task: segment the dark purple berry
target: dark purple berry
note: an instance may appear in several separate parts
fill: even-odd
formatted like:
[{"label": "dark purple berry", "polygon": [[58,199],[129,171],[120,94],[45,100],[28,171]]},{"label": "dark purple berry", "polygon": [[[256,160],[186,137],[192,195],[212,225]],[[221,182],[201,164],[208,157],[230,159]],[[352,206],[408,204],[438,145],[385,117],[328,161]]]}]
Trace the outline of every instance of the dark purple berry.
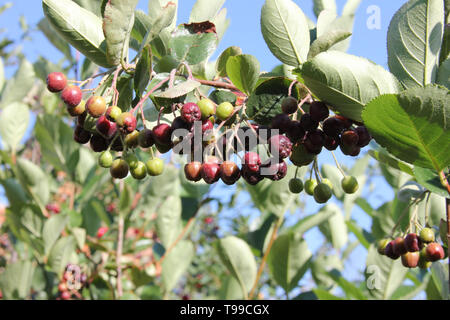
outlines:
[{"label": "dark purple berry", "polygon": [[279,114],[277,115],[272,119],[271,126],[272,129],[278,129],[280,133],[285,133],[291,121],[291,120],[288,115],[283,113],[284,114]]},{"label": "dark purple berry", "polygon": [[313,120],[310,114],[308,113],[306,113],[302,115],[300,119],[300,122],[302,126],[305,131],[311,131],[317,129],[319,123],[317,121]]},{"label": "dark purple berry", "polygon": [[181,110],[181,116],[183,120],[187,123],[192,124],[196,121],[200,121],[202,116],[201,111],[198,105],[194,103],[187,103],[185,104],[184,104]]},{"label": "dark purple berry", "polygon": [[372,138],[370,134],[365,126],[358,126],[355,130],[355,131],[357,134],[359,139],[358,140],[357,146],[362,148],[368,145],[370,142]]},{"label": "dark purple berry", "polygon": [[308,152],[314,154],[319,154],[324,146],[325,138],[323,131],[316,129],[317,130],[309,131],[306,135],[304,145]]},{"label": "dark purple berry", "polygon": [[86,130],[82,127],[77,125],[74,132],[74,139],[77,143],[81,144],[85,144],[88,143],[92,135],[89,131]]},{"label": "dark purple berry", "polygon": [[108,149],[108,141],[104,137],[99,134],[93,134],[90,140],[90,144],[91,148],[94,152],[102,152]]},{"label": "dark purple berry", "polygon": [[[274,181],[278,181],[282,179],[286,176],[287,172],[287,166],[284,160],[269,159],[266,163],[261,166],[261,174],[265,177],[270,179]],[[267,174],[264,173],[267,172]]]},{"label": "dark purple berry", "polygon": [[269,139],[269,144],[270,152],[277,154],[280,159],[284,159],[290,156],[292,149],[292,143],[289,138],[286,137],[282,135],[275,135]]},{"label": "dark purple berry", "polygon": [[310,109],[309,112],[311,116],[311,118],[315,121],[320,122],[326,119],[329,115],[329,110],[327,106],[324,102],[315,101],[310,105]]},{"label": "dark purple berry", "polygon": [[244,165],[241,171],[242,178],[249,184],[251,185],[255,185],[257,184],[265,178],[260,174],[259,170],[256,172],[249,170],[249,168],[245,166]]},{"label": "dark purple berry", "polygon": [[287,137],[294,143],[301,142],[303,139],[305,135],[305,130],[304,130],[302,125],[301,125],[300,121],[291,121],[286,133]]},{"label": "dark purple berry", "polygon": [[283,112],[286,114],[291,114],[295,113],[298,109],[298,100],[292,97],[288,97],[284,99],[283,99],[281,107]]},{"label": "dark purple berry", "polygon": [[330,117],[323,122],[323,130],[325,134],[331,137],[337,137],[341,134],[344,129],[344,123],[339,118],[335,117]]},{"label": "dark purple berry", "polygon": [[324,141],[324,146],[327,150],[332,151],[337,149],[338,148],[340,139],[338,138],[334,138],[327,135],[326,134]]}]

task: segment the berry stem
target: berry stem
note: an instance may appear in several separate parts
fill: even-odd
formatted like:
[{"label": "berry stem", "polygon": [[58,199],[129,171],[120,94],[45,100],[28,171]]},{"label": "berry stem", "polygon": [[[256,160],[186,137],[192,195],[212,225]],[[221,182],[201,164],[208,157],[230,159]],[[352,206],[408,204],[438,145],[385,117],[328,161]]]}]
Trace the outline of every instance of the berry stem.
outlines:
[{"label": "berry stem", "polygon": [[[124,215],[121,211],[119,215],[118,228],[117,249],[116,254],[117,276],[117,296],[120,300],[123,294],[122,283],[122,269],[121,262],[123,246],[124,223]],[[124,182],[125,181],[121,180],[120,185],[120,191],[122,194],[124,187]]]},{"label": "berry stem", "polygon": [[194,80],[204,85],[213,87],[218,88],[228,89],[232,91],[240,91],[237,87],[231,84],[225,82],[219,81],[202,80],[200,79],[194,78]]},{"label": "berry stem", "polygon": [[288,96],[291,96],[292,94],[292,90],[294,86],[294,85],[299,81],[296,80],[292,81],[292,82],[289,87],[288,94]]},{"label": "berry stem", "polygon": [[346,177],[346,174],[345,173],[338,162],[338,161],[333,151],[331,151],[331,153],[333,157],[337,167],[343,176],[344,177]]},{"label": "berry stem", "polygon": [[131,113],[135,113],[135,112],[139,107],[143,105],[145,101],[149,98],[150,95],[158,89],[164,84],[171,79],[168,77],[164,79],[156,85],[149,91],[147,93],[132,110]]},{"label": "berry stem", "polygon": [[118,98],[119,96],[119,92],[117,89],[117,83],[118,77],[122,68],[123,67],[119,66],[114,73],[114,77],[113,79],[112,86],[111,87],[114,93],[113,100],[113,105],[117,105]]}]

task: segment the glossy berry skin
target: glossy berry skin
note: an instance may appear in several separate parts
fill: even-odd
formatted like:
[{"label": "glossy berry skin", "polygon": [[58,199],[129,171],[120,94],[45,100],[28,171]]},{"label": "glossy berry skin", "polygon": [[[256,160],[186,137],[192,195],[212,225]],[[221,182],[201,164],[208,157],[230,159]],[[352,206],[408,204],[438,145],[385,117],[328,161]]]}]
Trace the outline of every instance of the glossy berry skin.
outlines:
[{"label": "glossy berry skin", "polygon": [[110,168],[112,164],[113,160],[113,158],[112,154],[108,151],[103,151],[105,152],[102,152],[98,159],[98,163],[101,167],[106,168]]},{"label": "glossy berry skin", "polygon": [[201,113],[202,119],[207,119],[214,115],[216,111],[216,107],[213,101],[205,98],[206,99],[201,99],[197,104],[200,109]]},{"label": "glossy berry skin", "polygon": [[399,255],[400,256],[407,253],[408,252],[405,246],[404,239],[401,237],[397,237],[393,242],[393,251],[395,255]]},{"label": "glossy berry skin", "polygon": [[155,141],[154,142],[153,132],[152,130],[145,128],[145,129],[139,132],[138,142],[140,147],[145,148],[149,148],[153,146]]},{"label": "glossy berry skin", "polygon": [[[274,181],[278,181],[282,179],[286,176],[287,172],[287,166],[285,162],[283,160],[269,159],[268,162],[262,165],[261,168],[260,174],[269,179]],[[268,171],[268,174],[265,174],[264,171]]]},{"label": "glossy berry skin", "polygon": [[323,130],[325,134],[331,137],[337,137],[341,134],[344,129],[344,125],[342,121],[338,117],[334,116],[336,117],[331,117],[327,119],[323,122]]},{"label": "glossy berry skin", "polygon": [[350,128],[352,125],[352,121],[349,119],[343,116],[339,115],[335,115],[335,117],[341,121],[342,121],[343,128],[346,129]]},{"label": "glossy berry skin", "polygon": [[97,152],[102,152],[108,149],[108,141],[102,136],[98,134],[93,134],[90,140],[90,146],[93,151],[99,153]]},{"label": "glossy berry skin", "polygon": [[185,122],[182,117],[176,117],[173,121],[171,127],[172,131],[178,130],[179,129],[183,129],[189,131],[191,130],[192,126],[192,124]]},{"label": "glossy berry skin", "polygon": [[224,161],[220,166],[220,177],[224,183],[228,185],[232,185],[236,183],[239,179],[241,176],[241,172],[237,164],[231,161]]},{"label": "glossy berry skin", "polygon": [[324,142],[324,146],[327,150],[332,151],[336,150],[339,147],[340,139],[338,138],[331,137],[327,135],[325,135]]},{"label": "glossy berry skin", "polygon": [[281,135],[275,135],[270,138],[268,144],[269,142],[269,149],[273,156],[277,156],[281,159],[284,159],[290,156],[292,151],[292,145],[293,147],[291,140],[285,136]]},{"label": "glossy berry skin", "polygon": [[251,172],[258,172],[261,164],[261,160],[259,155],[257,153],[253,152],[247,152],[244,156],[244,161],[243,166],[244,166]]},{"label": "glossy berry skin", "polygon": [[133,131],[125,136],[124,141],[125,145],[129,148],[136,148],[139,144],[139,140],[138,142],[139,136],[139,132],[136,130]]},{"label": "glossy berry skin", "polygon": [[132,114],[128,112],[124,112],[119,115],[116,121],[117,124],[121,129],[124,133],[129,133],[133,132],[136,128],[137,122],[136,118]]},{"label": "glossy berry skin", "polygon": [[139,180],[140,180],[144,179],[147,175],[147,170],[146,166],[143,162],[139,161],[135,167],[130,169],[130,173],[134,179]]},{"label": "glossy berry skin", "polygon": [[319,183],[314,189],[314,193],[313,195],[316,202],[320,204],[326,203],[332,196],[332,192],[330,187],[326,184],[322,182],[323,183]]},{"label": "glossy berry skin", "polygon": [[379,254],[384,255],[385,255],[385,249],[387,245],[390,241],[387,239],[381,239],[383,240],[379,240],[377,244],[377,250]]},{"label": "glossy berry skin", "polygon": [[370,142],[372,138],[370,134],[365,126],[358,126],[355,130],[355,131],[358,135],[358,141],[357,146],[362,148],[368,145]]},{"label": "glossy berry skin", "polygon": [[99,237],[99,239],[103,237],[106,232],[108,231],[108,227],[101,227],[97,230],[97,234],[96,235],[98,239]]},{"label": "glossy berry skin", "polygon": [[122,114],[122,110],[117,106],[111,106],[106,109],[105,116],[106,116],[108,120],[112,121],[116,121],[118,117]]},{"label": "glossy berry skin", "polygon": [[304,145],[306,149],[309,153],[317,155],[320,154],[324,144],[325,138],[324,132],[318,129],[314,129],[316,130],[309,131],[306,135],[305,142],[304,140]]},{"label": "glossy berry skin", "polygon": [[202,165],[200,172],[201,176],[206,183],[208,184],[212,184],[216,182],[220,179],[220,167],[217,163],[211,162],[207,162],[203,164]]},{"label": "glossy berry skin", "polygon": [[341,185],[344,192],[348,194],[352,194],[356,192],[357,191],[359,187],[358,182],[356,178],[352,176],[345,176],[341,181]]},{"label": "glossy berry skin", "polygon": [[169,145],[171,144],[171,140],[172,130],[170,125],[163,123],[158,125],[153,128],[153,136],[156,142],[157,142],[162,145]]},{"label": "glossy berry skin", "polygon": [[407,253],[401,256],[401,260],[404,267],[409,268],[415,268],[418,266],[420,258],[420,253],[418,252],[407,252]]},{"label": "glossy berry skin", "polygon": [[86,103],[86,107],[88,112],[92,117],[97,118],[98,118],[106,112],[106,102],[104,98],[100,96],[91,96]]},{"label": "glossy berry skin", "polygon": [[103,136],[107,138],[107,139],[111,139],[117,132],[117,124],[107,119],[107,118],[104,114],[97,119],[96,126],[97,131]]},{"label": "glossy berry skin", "polygon": [[292,148],[292,152],[290,158],[291,162],[295,165],[299,167],[304,166],[309,164],[314,160],[315,156],[315,155],[308,152],[303,144],[297,144]]},{"label": "glossy berry skin", "polygon": [[300,122],[298,121],[291,121],[286,131],[286,136],[294,143],[301,142],[305,136],[305,132]]},{"label": "glossy berry skin", "polygon": [[425,243],[429,243],[434,241],[435,239],[435,235],[433,229],[429,228],[423,228],[420,232],[420,239]]},{"label": "glossy berry skin", "polygon": [[395,260],[399,258],[400,256],[395,253],[393,249],[394,247],[394,241],[392,240],[386,245],[385,250],[385,255],[391,259]]},{"label": "glossy berry skin", "polygon": [[155,146],[157,149],[161,154],[165,154],[172,150],[173,145],[171,141],[169,144],[160,144],[156,142],[155,141]]},{"label": "glossy berry skin", "polygon": [[63,101],[68,107],[72,107],[73,108],[79,105],[82,99],[82,93],[81,89],[77,86],[68,86],[61,92],[61,97]]},{"label": "glossy berry skin", "polygon": [[417,234],[413,233],[409,233],[405,238],[405,248],[406,248],[408,252],[416,252],[421,250],[422,244],[420,239]]},{"label": "glossy berry skin", "polygon": [[88,131],[86,130],[82,127],[77,125],[74,131],[74,136],[73,136],[75,141],[80,144],[85,144],[89,142],[91,138],[92,134]]},{"label": "glossy berry skin", "polygon": [[316,101],[314,101],[310,106],[310,110],[309,112],[311,116],[312,120],[319,122],[320,122],[328,118],[329,114],[329,110],[326,104],[322,102]]},{"label": "glossy berry skin", "polygon": [[342,153],[346,155],[355,157],[358,156],[361,150],[357,145],[352,146],[348,146],[343,143],[340,144],[340,148],[342,152]]},{"label": "glossy berry skin", "polygon": [[201,130],[202,128],[202,133],[204,133],[210,130],[213,130],[214,126],[212,122],[208,119],[202,121],[202,125]]},{"label": "glossy berry skin", "polygon": [[249,184],[252,185],[256,185],[261,181],[265,178],[264,177],[260,175],[259,170],[256,172],[249,170],[249,168],[245,166],[244,165],[241,171],[242,178]]},{"label": "glossy berry skin", "polygon": [[341,136],[341,140],[344,145],[347,146],[351,147],[352,146],[356,146],[358,145],[359,137],[357,133],[355,131],[351,130],[346,130],[348,131],[343,132]]},{"label": "glossy berry skin", "polygon": [[75,107],[67,107],[67,112],[73,117],[81,117],[86,115],[87,114],[85,104],[87,103],[83,100]]},{"label": "glossy berry skin", "polygon": [[289,182],[289,189],[291,193],[293,193],[298,194],[302,192],[304,188],[304,185],[302,180],[297,178],[292,178]]},{"label": "glossy berry skin", "polygon": [[55,93],[60,92],[66,87],[67,83],[67,79],[65,75],[63,73],[59,72],[51,72],[47,77],[46,81],[48,90],[51,92]]},{"label": "glossy berry skin", "polygon": [[429,243],[426,247],[426,260],[430,262],[434,262],[439,260],[444,259],[445,256],[443,248],[439,243],[433,242],[431,243]]},{"label": "glossy berry skin", "polygon": [[305,192],[310,195],[314,195],[314,191],[317,185],[317,181],[314,179],[308,179],[310,180],[305,181]]},{"label": "glossy berry skin", "polygon": [[285,133],[291,122],[291,120],[288,115],[283,113],[284,114],[279,114],[275,116],[272,120],[271,125],[271,129],[278,129],[281,134]]},{"label": "glossy berry skin", "polygon": [[162,174],[164,170],[164,162],[162,159],[158,158],[155,158],[148,160],[146,164],[147,168],[147,171],[150,176],[158,176]]},{"label": "glossy berry skin", "polygon": [[293,97],[288,97],[284,99],[283,100],[281,106],[283,113],[287,114],[291,114],[295,113],[298,109],[298,100]]},{"label": "glossy berry skin", "polygon": [[233,105],[229,102],[223,102],[217,106],[216,113],[217,118],[220,120],[224,121],[228,119],[233,113],[234,109]]},{"label": "glossy berry skin", "polygon": [[187,180],[196,182],[201,180],[201,170],[202,164],[199,162],[190,162],[184,166],[184,172]]},{"label": "glossy berry skin", "polygon": [[310,114],[308,113],[306,113],[302,115],[300,119],[300,122],[302,126],[305,131],[311,131],[317,129],[319,123],[317,121],[313,120]]},{"label": "glossy berry skin", "polygon": [[114,160],[110,168],[110,173],[113,178],[119,179],[123,179],[128,176],[129,171],[129,167],[126,161],[122,159],[118,159]]},{"label": "glossy berry skin", "polygon": [[200,109],[198,105],[194,103],[188,103],[184,104],[181,110],[181,116],[183,120],[187,123],[192,125],[196,121],[200,121],[202,117],[202,114]]}]

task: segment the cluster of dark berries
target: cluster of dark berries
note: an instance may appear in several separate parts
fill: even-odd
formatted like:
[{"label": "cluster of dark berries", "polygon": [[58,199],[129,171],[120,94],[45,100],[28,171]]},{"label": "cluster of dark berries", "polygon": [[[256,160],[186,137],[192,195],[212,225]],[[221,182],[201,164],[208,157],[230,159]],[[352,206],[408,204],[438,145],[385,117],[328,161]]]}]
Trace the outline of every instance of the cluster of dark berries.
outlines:
[{"label": "cluster of dark berries", "polygon": [[80,296],[79,292],[87,283],[87,278],[86,274],[81,272],[79,266],[71,264],[68,264],[65,269],[63,276],[58,286],[59,295],[58,299],[63,300],[69,300],[73,298],[79,298]]},{"label": "cluster of dark berries", "polygon": [[[91,96],[86,103],[83,99],[82,90],[77,86],[67,85],[67,80],[64,74],[55,72],[48,75],[47,80],[47,86],[50,92],[61,92],[61,98],[66,105],[68,113],[72,116],[77,118],[77,124],[74,130],[74,139],[77,143],[84,144],[90,143],[91,150],[100,154],[98,161],[100,166],[109,169],[112,177],[118,179],[123,179],[130,173],[134,178],[139,180],[144,179],[147,175],[154,176],[162,174],[164,167],[164,162],[160,159],[154,157],[145,163],[139,160],[133,150],[139,146],[145,149],[152,147],[160,137],[165,135],[164,128],[160,127],[156,128],[152,131],[147,129],[137,130],[137,119],[131,112],[124,112],[117,106],[107,106],[105,99],[100,96]],[[114,157],[112,152],[121,152],[120,157]]]},{"label": "cluster of dark berries", "polygon": [[414,268],[418,267],[423,269],[430,268],[431,263],[445,258],[445,254],[443,248],[439,243],[435,242],[435,236],[434,231],[430,228],[423,228],[418,236],[416,233],[410,233],[404,237],[398,237],[393,240],[385,239],[378,241],[378,251],[381,255],[385,255],[394,260],[398,259],[400,256],[403,265],[408,268]]}]

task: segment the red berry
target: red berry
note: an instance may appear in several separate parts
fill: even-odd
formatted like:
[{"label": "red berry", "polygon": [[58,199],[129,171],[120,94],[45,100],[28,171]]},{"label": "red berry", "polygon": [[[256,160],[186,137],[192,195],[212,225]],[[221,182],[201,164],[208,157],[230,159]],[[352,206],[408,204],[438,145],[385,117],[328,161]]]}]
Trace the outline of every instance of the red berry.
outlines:
[{"label": "red berry", "polygon": [[49,91],[54,93],[59,92],[61,92],[65,88],[67,84],[67,80],[65,75],[63,73],[59,72],[51,72],[47,77],[47,87]]},{"label": "red berry", "polygon": [[112,138],[117,132],[117,127],[116,123],[109,120],[107,118],[104,114],[97,119],[96,126],[97,131],[103,136],[108,139]]},{"label": "red berry", "polygon": [[197,182],[195,181],[199,181],[201,178],[201,170],[202,164],[199,162],[190,162],[184,166],[184,170],[187,180]]},{"label": "red berry", "polygon": [[207,217],[204,219],[204,223],[206,224],[210,224],[214,222],[214,221],[213,217]]},{"label": "red berry", "polygon": [[102,238],[107,231],[108,231],[108,227],[100,227],[97,232],[97,238]]},{"label": "red berry", "polygon": [[259,155],[257,153],[253,152],[247,152],[244,156],[244,160],[243,167],[246,167],[249,171],[254,172],[258,172],[261,164],[261,160]]},{"label": "red berry", "polygon": [[220,167],[217,163],[211,162],[207,162],[203,164],[202,163],[201,171],[200,169],[201,176],[206,183],[208,184],[212,184],[218,181],[220,177]]},{"label": "red berry", "polygon": [[429,244],[428,244],[426,248],[426,260],[432,262],[434,262],[443,259],[445,256],[444,251],[442,247],[439,243],[433,242]]},{"label": "red berry", "polygon": [[401,260],[404,267],[411,268],[416,268],[418,265],[420,257],[420,253],[418,252],[409,252],[401,256]]},{"label": "red berry", "polygon": [[106,109],[106,102],[104,98],[100,96],[91,96],[86,103],[86,108],[91,116],[95,118],[98,118],[105,113]]},{"label": "red berry", "polygon": [[153,136],[156,141],[157,142],[162,145],[170,145],[171,143],[171,139],[172,131],[171,126],[165,123],[163,123],[158,125],[153,128]]},{"label": "red berry", "polygon": [[212,122],[208,119],[202,121],[202,133],[204,133],[208,131],[208,130],[212,130],[214,127]]},{"label": "red berry", "polygon": [[82,93],[81,89],[77,86],[67,86],[62,92],[61,97],[63,101],[68,107],[72,107],[73,108],[79,105],[82,99]]},{"label": "red berry", "polygon": [[134,131],[136,129],[137,121],[134,115],[133,115],[129,112],[125,112],[121,114],[120,114],[117,119],[116,121],[117,125],[121,128],[124,133],[130,133]]},{"label": "red berry", "polygon": [[51,204],[47,204],[46,207],[47,210],[53,213],[58,214],[60,213],[60,206],[58,204],[54,203],[49,203]]},{"label": "red berry", "polygon": [[183,120],[187,123],[192,124],[196,121],[200,121],[202,117],[201,111],[198,105],[194,103],[187,103],[185,104],[184,104],[181,110],[181,116]]},{"label": "red berry", "polygon": [[284,159],[290,156],[290,155],[292,151],[292,143],[290,139],[282,135],[275,135],[269,139],[269,145],[270,151],[274,157],[276,154],[280,159]]},{"label": "red berry", "polygon": [[259,169],[257,172],[250,170],[247,166],[243,166],[242,170],[241,171],[242,177],[247,183],[251,185],[255,185],[257,184],[265,178],[260,174]]},{"label": "red berry", "polygon": [[409,252],[416,252],[420,250],[422,246],[421,240],[420,239],[417,234],[413,233],[409,233],[404,239],[405,247]]},{"label": "red berry", "polygon": [[316,101],[314,101],[310,106],[310,110],[309,112],[311,116],[311,119],[318,122],[325,120],[329,115],[329,110],[326,104],[322,102]]},{"label": "red berry", "polygon": [[385,255],[394,260],[398,259],[400,256],[395,253],[393,249],[394,247],[394,241],[391,241],[386,245],[385,250]]},{"label": "red berry", "polygon": [[236,163],[235,163],[231,161],[224,161],[220,166],[220,176],[223,182],[228,185],[232,185],[238,181],[241,175],[240,169],[239,168]]},{"label": "red berry", "polygon": [[64,300],[70,300],[71,296],[70,292],[66,291],[62,292],[61,293],[61,299]]},{"label": "red berry", "polygon": [[277,181],[282,179],[286,176],[287,172],[287,167],[286,163],[282,160],[278,160],[274,158],[270,159],[265,163],[261,166],[261,175],[274,181]]},{"label": "red berry", "polygon": [[400,256],[407,253],[408,252],[405,246],[405,243],[403,238],[402,237],[398,237],[394,240],[393,247],[393,251],[395,255],[399,255]]}]

